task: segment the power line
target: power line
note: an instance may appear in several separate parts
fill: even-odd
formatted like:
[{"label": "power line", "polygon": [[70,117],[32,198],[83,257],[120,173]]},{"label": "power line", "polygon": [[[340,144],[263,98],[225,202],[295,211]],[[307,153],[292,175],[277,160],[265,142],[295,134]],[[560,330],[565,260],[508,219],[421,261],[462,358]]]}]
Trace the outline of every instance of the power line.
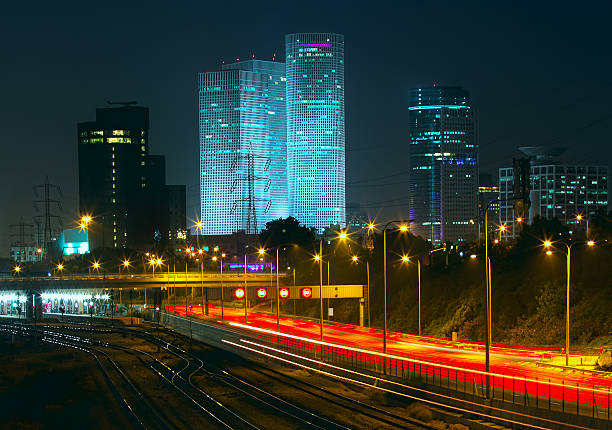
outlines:
[{"label": "power line", "polygon": [[38,212],[42,208],[43,215],[38,215],[34,217],[38,228],[38,239],[39,247],[42,249],[44,257],[48,259],[48,246],[54,236],[54,225],[63,226],[61,217],[52,213],[52,206],[62,211],[60,200],[52,199],[50,195],[55,194],[62,198],[62,192],[59,186],[50,183],[47,176],[44,184],[36,185],[32,188],[36,197],[41,199],[33,201],[34,208]]}]

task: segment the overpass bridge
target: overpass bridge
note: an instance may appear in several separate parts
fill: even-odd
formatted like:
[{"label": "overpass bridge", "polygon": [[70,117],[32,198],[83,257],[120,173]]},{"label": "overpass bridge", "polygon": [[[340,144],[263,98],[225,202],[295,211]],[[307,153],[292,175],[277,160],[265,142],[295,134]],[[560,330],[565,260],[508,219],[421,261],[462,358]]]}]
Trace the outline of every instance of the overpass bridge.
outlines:
[{"label": "overpass bridge", "polygon": [[[217,272],[166,272],[153,274],[118,273],[53,275],[49,276],[18,276],[0,279],[0,315],[16,314],[18,309],[24,310],[29,317],[33,317],[32,312],[34,308],[41,318],[43,312],[59,312],[61,308],[72,313],[85,313],[94,306],[97,312],[107,312],[109,308],[130,304],[152,305],[154,296],[161,290],[162,302],[179,302],[198,304],[225,301],[240,307],[245,295],[250,304],[266,301],[275,301],[278,295],[276,273],[246,273],[233,272],[221,274]],[[281,290],[281,300],[318,300],[322,294],[323,299],[351,298],[362,299],[367,292],[364,285],[323,285],[300,286],[286,285],[287,274],[278,274],[278,283]],[[238,294],[238,290],[243,290],[243,295]]]}]

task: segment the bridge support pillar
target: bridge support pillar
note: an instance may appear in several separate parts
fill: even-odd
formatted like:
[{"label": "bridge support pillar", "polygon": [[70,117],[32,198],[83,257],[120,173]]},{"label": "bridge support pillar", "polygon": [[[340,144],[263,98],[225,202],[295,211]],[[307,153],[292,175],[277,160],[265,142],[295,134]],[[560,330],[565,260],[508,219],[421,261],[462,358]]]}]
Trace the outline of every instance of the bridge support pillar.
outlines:
[{"label": "bridge support pillar", "polygon": [[360,322],[360,326],[364,326],[365,324],[365,300],[364,298],[360,298],[359,301],[359,308]]},{"label": "bridge support pillar", "polygon": [[29,320],[42,321],[42,300],[41,296],[40,291],[34,290],[26,290],[27,297],[27,301],[25,304],[25,310],[26,318]]}]

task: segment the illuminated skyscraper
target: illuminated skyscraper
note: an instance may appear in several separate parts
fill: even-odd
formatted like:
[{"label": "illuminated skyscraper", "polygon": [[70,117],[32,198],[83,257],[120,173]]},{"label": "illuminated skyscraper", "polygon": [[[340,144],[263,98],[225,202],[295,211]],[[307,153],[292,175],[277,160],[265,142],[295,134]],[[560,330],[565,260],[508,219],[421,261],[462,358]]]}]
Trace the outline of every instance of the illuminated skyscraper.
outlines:
[{"label": "illuminated skyscraper", "polygon": [[200,178],[202,235],[223,235],[243,230],[249,233],[256,233],[263,228],[268,221],[288,216],[286,165],[286,124],[284,64],[272,61],[250,60],[222,66],[220,71],[201,73],[199,79]]},{"label": "illuminated skyscraper", "polygon": [[344,87],[344,36],[331,33],[298,33],[285,35],[287,88],[287,171],[290,214],[309,227],[314,227],[322,232],[324,228],[338,224],[343,227],[346,221],[345,204],[345,130]]},{"label": "illuminated skyscraper", "polygon": [[409,120],[410,166],[409,188],[411,231],[434,243],[451,241],[456,243],[474,239],[477,231],[478,202],[477,198],[478,184],[478,146],[475,140],[474,120],[468,92],[460,87],[434,87],[412,88],[410,94]]}]

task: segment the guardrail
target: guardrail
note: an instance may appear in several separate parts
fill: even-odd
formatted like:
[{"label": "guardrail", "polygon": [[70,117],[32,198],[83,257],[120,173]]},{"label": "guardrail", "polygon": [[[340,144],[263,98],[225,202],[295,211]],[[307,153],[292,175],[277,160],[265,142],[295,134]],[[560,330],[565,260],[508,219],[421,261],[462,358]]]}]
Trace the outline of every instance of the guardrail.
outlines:
[{"label": "guardrail", "polygon": [[[500,407],[511,405],[522,408],[528,408],[530,412],[545,416],[570,414],[579,417],[586,417],[609,423],[611,408],[611,390],[609,386],[588,385],[579,383],[571,384],[563,380],[559,382],[543,379],[481,371],[449,365],[431,360],[421,360],[408,357],[382,353],[325,342],[232,322],[232,326],[246,330],[262,339],[268,344],[290,353],[351,369],[379,375],[408,383],[419,383],[445,390],[450,390],[465,396],[488,401],[493,405]],[[490,380],[490,398],[486,399],[487,375]]]}]

